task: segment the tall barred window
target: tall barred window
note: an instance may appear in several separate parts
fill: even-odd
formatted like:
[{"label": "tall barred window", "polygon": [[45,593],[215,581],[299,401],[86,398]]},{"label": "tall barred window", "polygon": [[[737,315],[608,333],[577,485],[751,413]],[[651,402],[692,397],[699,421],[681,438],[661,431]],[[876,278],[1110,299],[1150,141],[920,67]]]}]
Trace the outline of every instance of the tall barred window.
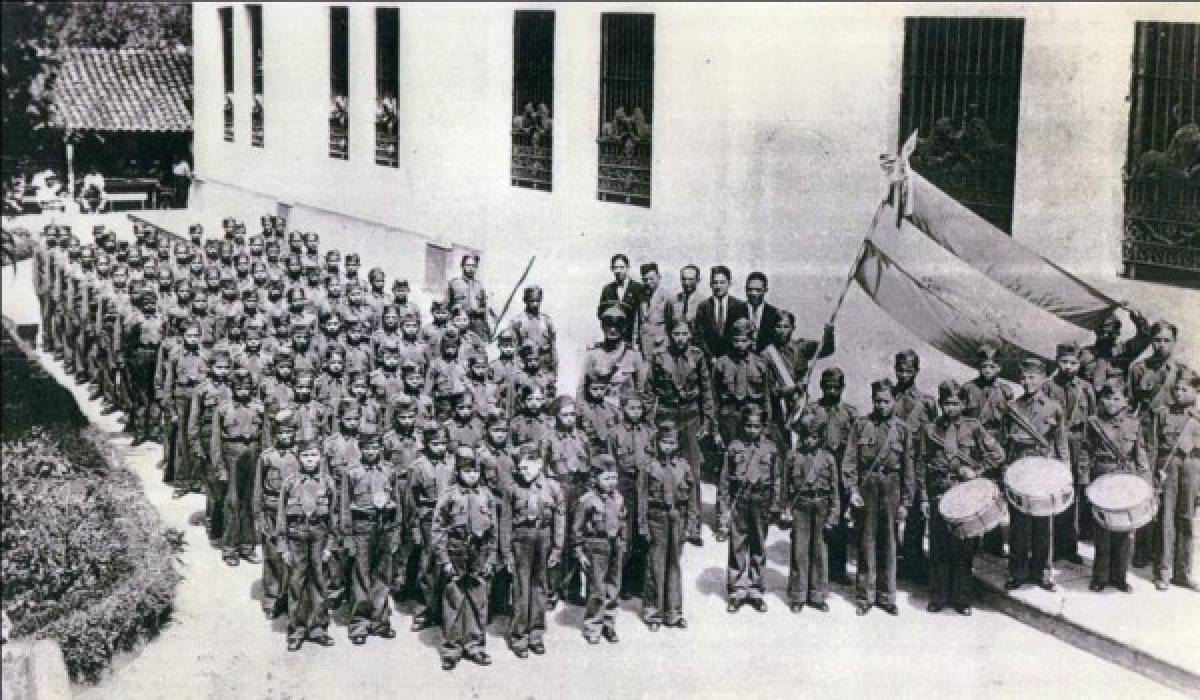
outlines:
[{"label": "tall barred window", "polygon": [[251,145],[260,148],[264,146],[264,138],[265,125],[263,95],[263,38],[262,9],[261,5],[248,5],[247,10],[251,34],[252,62],[251,60],[253,102],[251,116]]},{"label": "tall barred window", "polygon": [[398,103],[399,81],[399,10],[395,8],[377,8],[375,12],[376,34],[376,107],[375,130],[376,137],[375,160],[376,164],[391,167],[398,167]]},{"label": "tall barred window", "polygon": [[1130,99],[1129,137],[1125,173],[1125,198],[1123,256],[1127,274],[1193,283],[1200,281],[1200,99],[1200,24],[1156,22],[1137,22],[1136,27]]},{"label": "tall barred window", "polygon": [[955,199],[1002,230],[1011,234],[1024,26],[1024,19],[918,17],[906,19],[900,118],[900,143],[916,130],[920,138],[910,162],[916,171]]},{"label": "tall barred window", "polygon": [[348,7],[330,7],[330,75],[331,103],[329,119],[329,154],[331,158],[346,160],[348,156],[348,99],[349,77],[349,15]]},{"label": "tall barred window", "polygon": [[598,200],[649,207],[651,202],[651,177],[654,53],[654,16],[649,14],[604,13],[602,17],[602,36],[598,153]]},{"label": "tall barred window", "polygon": [[224,140],[228,142],[234,142],[234,92],[235,82],[233,49],[234,45],[233,14],[232,7],[218,8],[218,15],[221,31],[222,50],[223,96],[223,118]]},{"label": "tall barred window", "polygon": [[555,15],[553,11],[529,10],[517,10],[514,17],[513,103],[511,185],[547,191],[552,190],[552,137]]}]

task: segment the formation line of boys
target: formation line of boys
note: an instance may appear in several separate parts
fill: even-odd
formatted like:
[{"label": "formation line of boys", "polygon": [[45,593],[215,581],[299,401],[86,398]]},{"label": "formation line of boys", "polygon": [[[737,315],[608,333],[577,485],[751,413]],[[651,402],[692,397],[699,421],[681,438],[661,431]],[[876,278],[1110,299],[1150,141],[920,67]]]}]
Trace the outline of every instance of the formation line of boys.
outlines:
[{"label": "formation line of boys", "polygon": [[[494,315],[471,254],[426,318],[409,299],[409,283],[373,268],[362,278],[358,253],[320,252],[318,234],[289,231],[281,217],[263,217],[258,236],[230,218],[217,238],[192,225],[185,241],[136,224],[132,242],[98,226],[86,246],[65,226],[48,225],[35,248],[34,277],[43,318],[43,343],[111,412],[122,411],[135,443],[161,441],[163,478],[177,495],[204,493],[206,532],[228,565],[261,564],[265,616],[288,615],[287,646],[332,645],[330,610],[346,605],[351,643],[394,636],[391,604],[411,601],[413,632],[440,624],[442,667],[452,669],[462,658],[486,666],[485,629],[491,615],[508,615],[507,643],[517,658],[544,653],[545,617],[561,600],[586,606],[582,631],[587,643],[618,642],[614,614],[622,598],[638,597],[648,629],[686,628],[680,565],[686,544],[702,545],[701,480],[715,480],[719,497],[709,527],[728,546],[727,611],[767,610],[763,574],[769,525],[791,530],[789,609],[827,611],[830,581],[848,583],[848,553],[857,549],[855,597],[859,616],[877,607],[895,616],[897,575],[930,585],[929,610],[971,614],[972,564],[980,546],[1009,557],[1009,589],[1029,582],[1053,590],[1053,559],[1079,560],[1078,541],[1097,541],[1091,588],[1128,590],[1128,567],[1153,565],[1160,591],[1172,582],[1196,590],[1191,558],[1200,469],[1199,378],[1171,357],[1177,328],[1130,312],[1137,333],[1123,342],[1119,317],[1110,318],[1089,348],[1059,345],[1053,376],[1033,357],[1022,364],[1021,397],[1000,380],[995,348],[978,348],[978,376],[966,384],[943,380],[932,397],[916,388],[920,358],[910,349],[895,356],[895,378],[871,381],[872,408],[863,414],[841,400],[846,377],[832,365],[819,373],[820,398],[805,396],[810,363],[835,351],[832,325],[816,340],[798,337],[793,315],[766,303],[767,275],[747,275],[747,302],[730,295],[731,271],[715,265],[703,296],[697,266],[682,268],[678,293],[667,294],[656,264],[641,265],[641,283],[630,278],[628,257],[616,254],[596,311],[604,338],[585,351],[581,384],[568,393],[557,385],[558,341],[539,286],[523,288],[524,309],[507,324]],[[959,537],[938,509],[945,493],[977,478],[1000,482],[1005,465],[1032,454],[1069,464],[1078,492],[1074,507],[1055,517],[1033,517],[1010,505],[1012,527]],[[1134,536],[1094,527],[1083,490],[1090,480],[1118,470],[1141,474],[1157,491],[1158,516]]]}]

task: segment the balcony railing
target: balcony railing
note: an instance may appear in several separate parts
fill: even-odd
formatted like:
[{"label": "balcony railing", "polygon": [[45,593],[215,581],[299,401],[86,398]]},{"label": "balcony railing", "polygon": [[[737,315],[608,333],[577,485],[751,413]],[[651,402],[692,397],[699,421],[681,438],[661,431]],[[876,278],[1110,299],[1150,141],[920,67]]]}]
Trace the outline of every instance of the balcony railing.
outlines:
[{"label": "balcony railing", "polygon": [[1200,284],[1200,171],[1189,177],[1179,177],[1167,173],[1135,176],[1126,180],[1126,205],[1124,221],[1123,259],[1128,276],[1138,276],[1139,268],[1146,267],[1158,268],[1180,281]]},{"label": "balcony railing", "polygon": [[522,187],[544,191],[552,191],[552,146],[547,131],[545,137],[523,130],[514,129],[512,133],[511,180],[512,186]]},{"label": "balcony railing", "polygon": [[254,147],[263,148],[265,140],[264,117],[264,109],[262,103],[262,95],[255,95],[255,103],[251,115],[251,145]]},{"label": "balcony railing", "polygon": [[637,140],[629,138],[609,138],[601,137],[598,141],[599,149],[598,182],[598,199],[602,201],[617,202],[649,208],[651,200],[651,143],[649,139]]},{"label": "balcony railing", "polygon": [[377,165],[396,168],[399,163],[398,148],[398,129],[395,120],[383,123],[377,122],[375,130],[375,161]]}]

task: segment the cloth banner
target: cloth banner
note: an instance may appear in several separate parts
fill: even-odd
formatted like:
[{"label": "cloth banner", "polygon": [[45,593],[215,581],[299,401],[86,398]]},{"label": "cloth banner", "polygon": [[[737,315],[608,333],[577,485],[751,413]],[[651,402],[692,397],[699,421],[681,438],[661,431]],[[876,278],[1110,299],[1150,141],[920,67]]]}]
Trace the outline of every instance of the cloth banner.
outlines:
[{"label": "cloth banner", "polygon": [[1087,330],[1097,331],[1104,318],[1119,306],[1117,302],[1056,264],[1022,245],[936,187],[910,168],[907,173],[907,185],[903,200],[905,218],[923,234],[991,279],[1024,299],[1069,322]]}]

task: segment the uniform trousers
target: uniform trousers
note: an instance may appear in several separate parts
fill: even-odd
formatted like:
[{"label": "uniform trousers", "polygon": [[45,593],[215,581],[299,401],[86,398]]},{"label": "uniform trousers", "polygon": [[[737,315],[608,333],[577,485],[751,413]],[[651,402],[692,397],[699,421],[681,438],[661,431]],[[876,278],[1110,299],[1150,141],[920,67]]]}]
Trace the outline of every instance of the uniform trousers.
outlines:
[{"label": "uniform trousers", "polygon": [[770,504],[763,499],[748,497],[736,497],[729,503],[729,542],[727,566],[727,589],[730,601],[739,603],[761,599],[764,592],[763,569],[766,559],[765,542],[770,521]]},{"label": "uniform trousers", "polygon": [[351,606],[349,632],[350,636],[363,636],[387,629],[390,625],[390,595],[395,566],[396,540],[401,531],[394,523],[355,515],[351,537],[353,559],[348,584]]},{"label": "uniform trousers", "polygon": [[[207,481],[211,498],[215,498],[213,505],[214,516],[219,512],[223,521],[223,549],[227,554],[239,551],[252,551],[258,539],[254,527],[254,511],[253,496],[255,475],[259,452],[257,444],[252,442],[226,441],[222,445],[223,461],[223,470],[210,467]],[[225,471],[226,482],[222,485],[218,471]]]},{"label": "uniform trousers", "polygon": [[281,546],[287,546],[275,538],[270,528],[277,516],[275,503],[263,506],[261,530],[262,554],[262,585],[263,589],[262,610],[273,617],[277,613],[280,599],[285,597],[285,587],[287,576],[287,567],[282,558]]},{"label": "uniform trousers", "polygon": [[444,578],[442,589],[443,639],[440,649],[442,659],[456,661],[465,656],[469,658],[484,650],[486,639],[485,635],[490,577],[476,574],[461,574]]},{"label": "uniform trousers", "polygon": [[788,585],[788,596],[790,604],[823,603],[827,599],[829,588],[829,558],[824,534],[829,517],[829,505],[824,499],[796,498],[792,504],[791,550]]},{"label": "uniform trousers", "polygon": [[975,537],[964,539],[956,536],[938,510],[938,501],[930,503],[930,603],[960,607],[970,605],[972,600],[973,568],[974,558],[980,543],[980,538]]},{"label": "uniform trousers", "polygon": [[1161,507],[1157,524],[1157,544],[1156,579],[1164,581],[1192,581],[1194,541],[1197,512],[1200,502],[1200,454],[1182,459],[1174,458],[1168,466],[1161,496]]},{"label": "uniform trousers", "polygon": [[288,572],[288,641],[299,641],[323,636],[328,626],[327,588],[322,561],[328,535],[327,525],[298,523],[287,526],[287,546],[291,560]]},{"label": "uniform trousers", "polygon": [[859,518],[860,536],[857,573],[856,598],[859,603],[872,603],[889,604],[894,603],[896,588],[897,544],[897,519],[901,496],[901,476],[895,472],[883,474],[878,472],[873,472],[863,477],[859,491],[864,503]]},{"label": "uniform trousers", "polygon": [[616,609],[618,608],[619,591],[623,554],[623,546],[616,538],[600,537],[587,537],[579,545],[588,559],[587,564],[583,566],[586,576],[588,593],[583,624],[583,635],[589,639],[595,639],[605,630],[614,631]]},{"label": "uniform trousers", "polygon": [[550,527],[528,526],[514,526],[512,538],[512,611],[509,628],[509,644],[514,651],[526,650],[530,645],[537,646],[542,644],[546,625],[545,618],[548,578],[548,560],[553,544],[553,535]]},{"label": "uniform trousers", "polygon": [[651,505],[646,514],[646,524],[649,536],[644,586],[642,596],[642,617],[645,622],[672,625],[682,617],[682,583],[680,563],[685,540],[686,513],[680,508],[656,508]]},{"label": "uniform trousers", "polygon": [[1050,580],[1053,551],[1053,517],[1032,517],[1009,504],[1010,520],[1009,541],[1009,577],[1019,582],[1041,582]]}]

